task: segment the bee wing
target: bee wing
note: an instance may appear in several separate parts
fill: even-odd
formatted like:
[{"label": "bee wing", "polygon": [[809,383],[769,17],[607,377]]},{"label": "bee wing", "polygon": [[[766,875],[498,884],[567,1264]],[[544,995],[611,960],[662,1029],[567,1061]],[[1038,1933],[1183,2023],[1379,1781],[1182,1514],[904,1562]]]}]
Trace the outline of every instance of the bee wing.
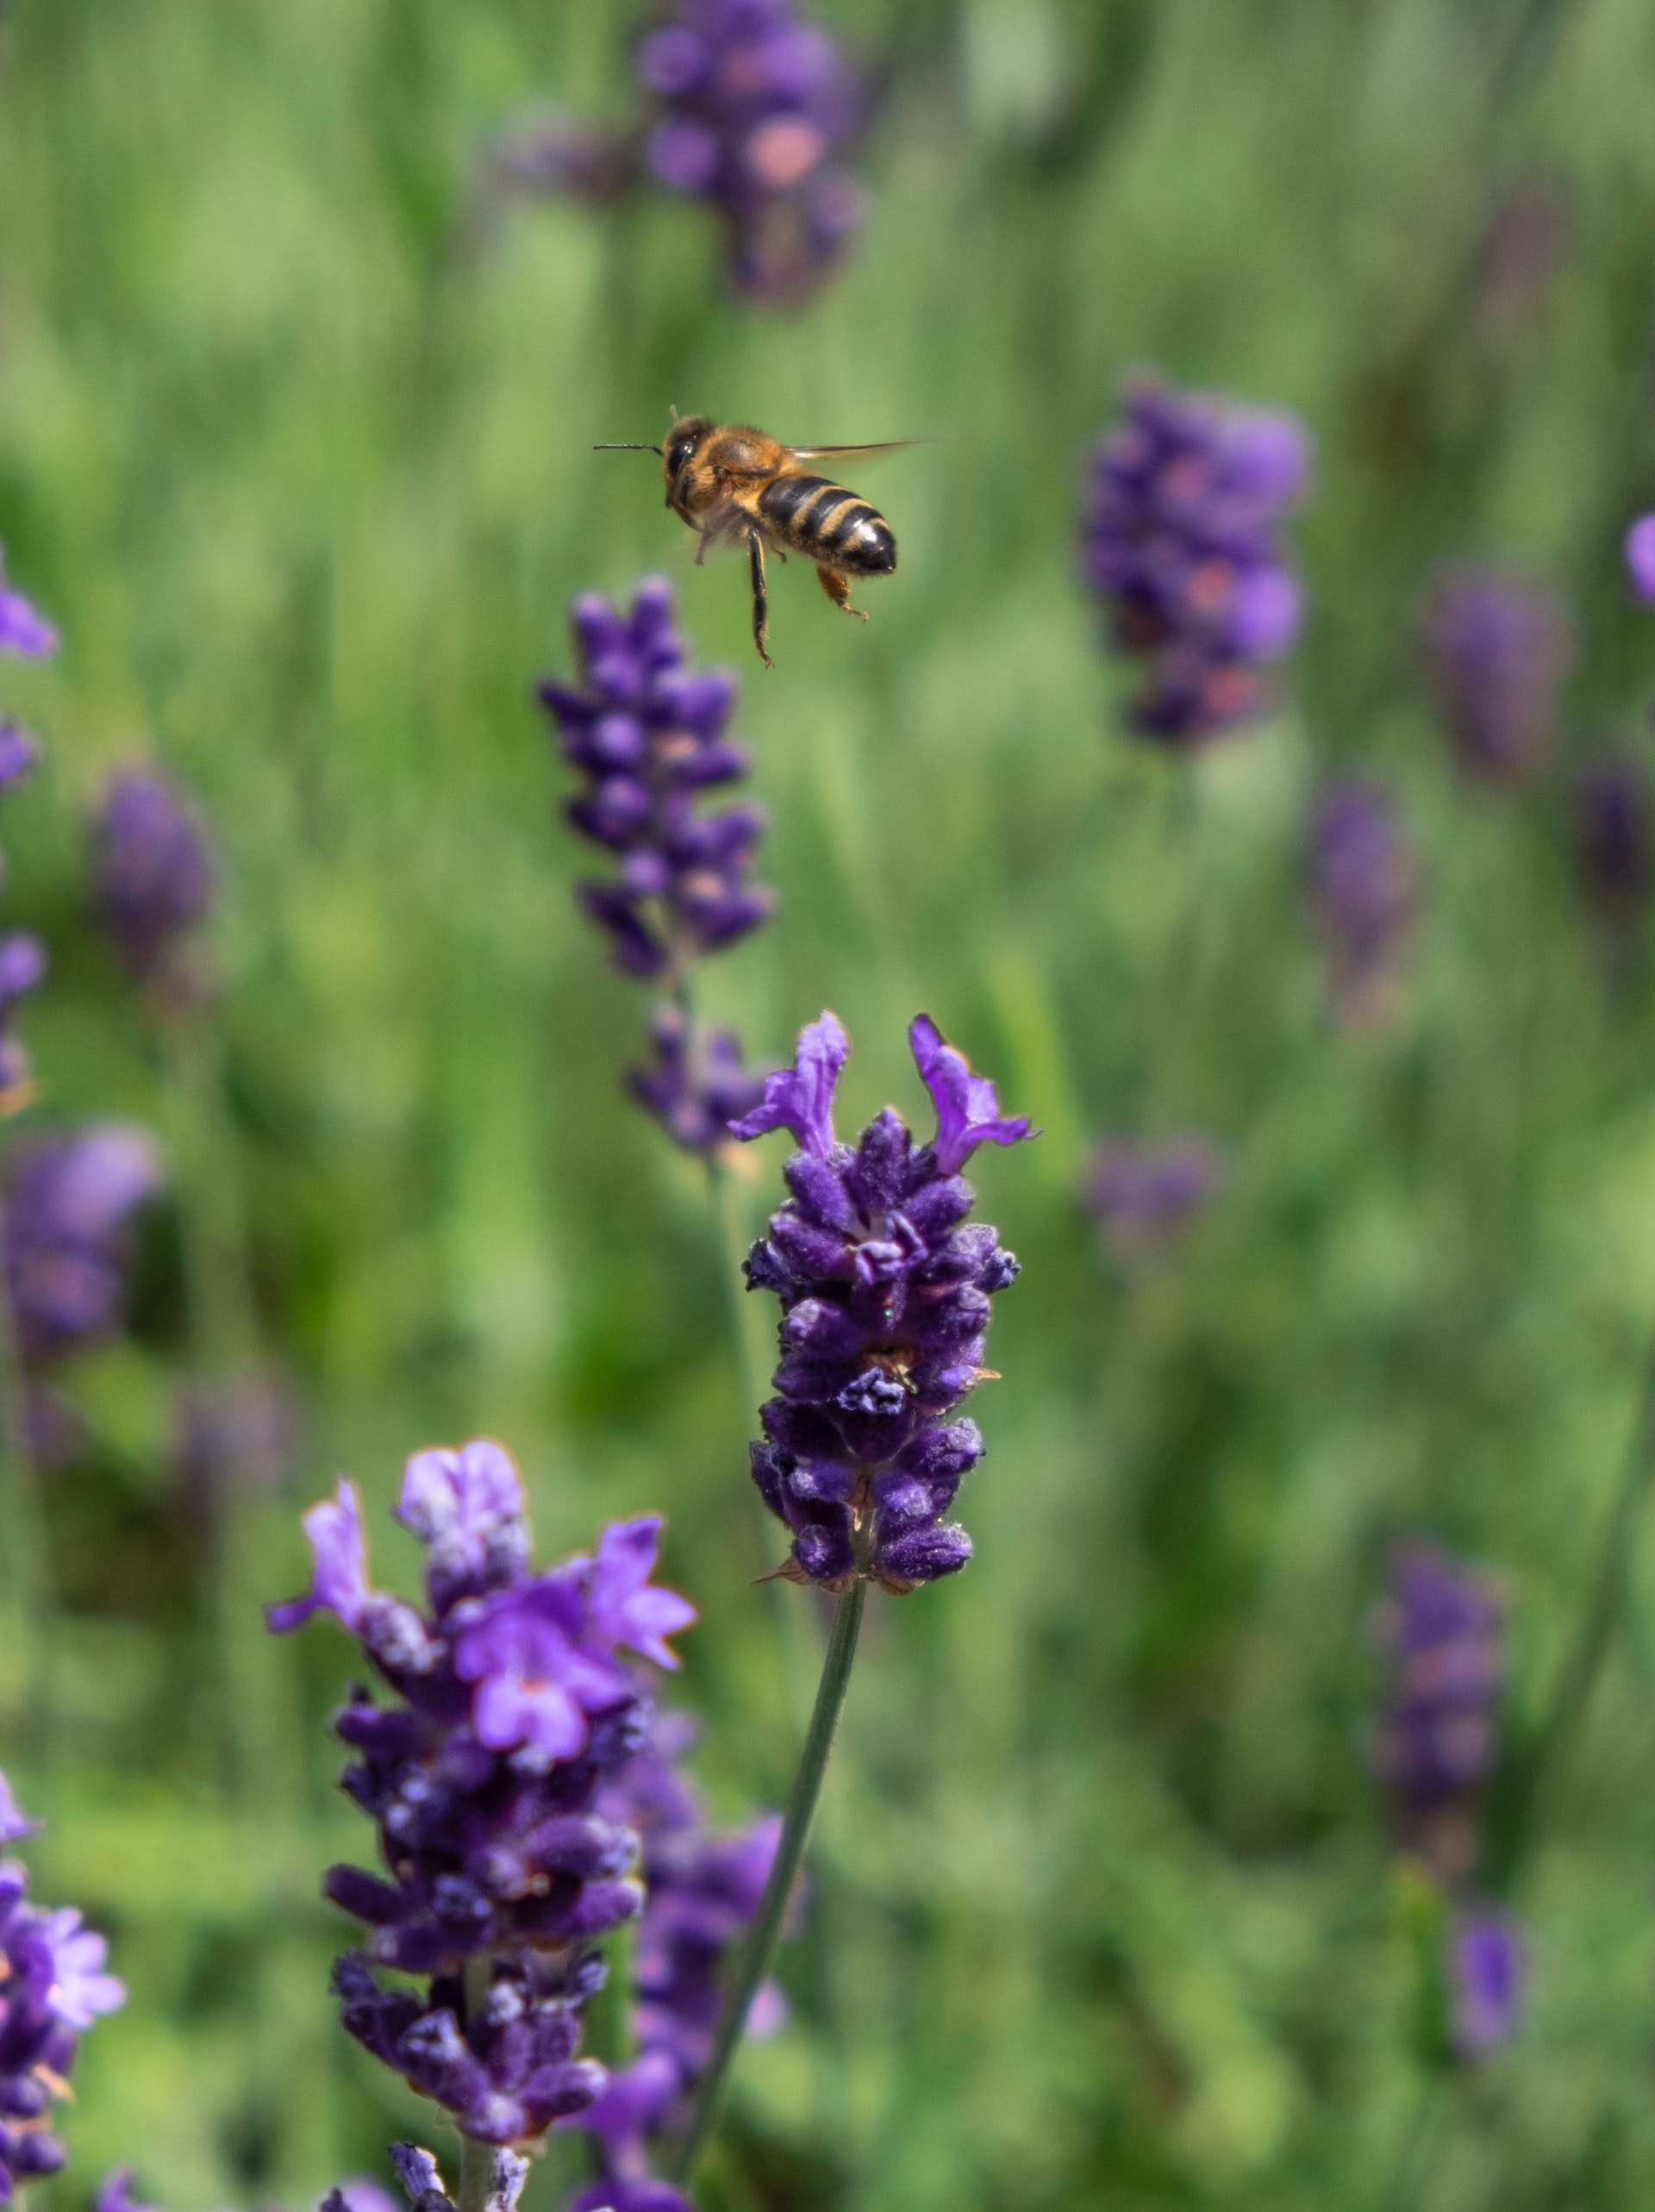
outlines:
[{"label": "bee wing", "polygon": [[831,456],[855,458],[889,453],[921,444],[938,442],[934,437],[922,436],[890,441],[859,444],[790,447],[785,449],[795,459],[806,460]]}]

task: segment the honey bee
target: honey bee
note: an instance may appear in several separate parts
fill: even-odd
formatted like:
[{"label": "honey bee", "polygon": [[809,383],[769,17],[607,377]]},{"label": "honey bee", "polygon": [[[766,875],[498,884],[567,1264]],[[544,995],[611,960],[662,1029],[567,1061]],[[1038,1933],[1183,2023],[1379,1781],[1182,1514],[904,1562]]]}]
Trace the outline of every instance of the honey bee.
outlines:
[{"label": "honey bee", "polygon": [[709,416],[675,417],[665,446],[605,445],[595,450],[652,451],[663,457],[666,505],[698,534],[696,565],[719,544],[746,545],[749,559],[754,644],[766,668],[774,666],[766,649],[769,621],[765,553],[768,546],[784,561],[790,550],[815,563],[822,589],[841,610],[865,621],[865,611],[849,603],[852,578],[890,574],[897,565],[896,538],[883,516],[859,495],[809,468],[808,463],[829,456],[856,456],[895,451],[921,441],[908,440],[873,445],[787,447],[751,425],[720,425]]}]

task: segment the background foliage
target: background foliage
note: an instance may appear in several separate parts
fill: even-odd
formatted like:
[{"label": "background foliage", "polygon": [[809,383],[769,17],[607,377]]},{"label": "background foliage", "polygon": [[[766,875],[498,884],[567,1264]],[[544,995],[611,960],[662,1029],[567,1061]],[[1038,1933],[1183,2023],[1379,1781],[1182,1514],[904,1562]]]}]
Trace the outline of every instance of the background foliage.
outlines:
[{"label": "background foliage", "polygon": [[[109,765],[152,752],[174,765],[216,825],[229,884],[223,1050],[260,1317],[304,1411],[299,1463],[237,1560],[213,1559],[171,1451],[172,1393],[184,1340],[178,1221],[165,1208],[145,1251],[137,1330],[74,1384],[95,1441],[48,1498],[54,1572],[53,1730],[30,1749],[21,1717],[28,1654],[8,1638],[8,1756],[25,1801],[52,1816],[32,1851],[39,1890],[107,1927],[133,1991],[88,2045],[64,2202],[118,2155],[169,2208],[299,2204],[422,2123],[345,2044],[322,1992],[338,1917],[315,1899],[320,1865],[363,1840],[336,1805],[322,1719],[346,1666],[343,1640],[322,1631],[266,1655],[252,1619],[302,1580],[297,1507],[340,1468],[362,1482],[380,1524],[403,1454],[434,1438],[500,1436],[533,1487],[543,1555],[658,1504],[672,1514],[668,1571],[703,1610],[685,1690],[709,1717],[702,1769],[732,1817],[784,1788],[797,1738],[784,1639],[746,1476],[724,1258],[694,1165],[616,1098],[639,996],[602,967],[531,681],[569,663],[563,609],[669,566],[703,659],[734,660],[780,922],[709,978],[714,1009],[778,1058],[824,1003],[851,1028],[847,1120],[888,1097],[916,1110],[902,1033],[922,1004],[1046,1128],[1039,1147],[978,1165],[993,1217],[1027,1272],[1002,1303],[972,1569],[902,1604],[877,1603],[831,1788],[809,1934],[788,1965],[798,2016],[746,2062],[709,2208],[1632,2206],[1655,2186],[1655,1558],[1632,1560],[1631,1604],[1586,1723],[1552,1777],[1516,1880],[1533,1995],[1517,2045],[1478,2075],[1442,2076],[1418,2032],[1427,1904],[1391,1863],[1362,1732],[1375,1690],[1365,1620],[1399,1530],[1421,1527],[1498,1568],[1513,1595],[1514,1726],[1541,1711],[1593,1575],[1655,1322],[1653,1010],[1641,960],[1610,968],[1572,879],[1565,767],[1492,801],[1456,785],[1419,694],[1409,641],[1423,579],[1441,559],[1514,559],[1571,592],[1584,633],[1571,725],[1636,742],[1655,685],[1655,631],[1625,603],[1617,541],[1655,491],[1648,334],[1655,259],[1654,23],[1636,0],[853,0],[825,11],[889,69],[865,251],[821,300],[762,316],[727,301],[695,209],[651,200],[616,214],[500,206],[479,183],[491,133],[546,96],[620,115],[633,16],[593,0],[20,0],[0,57],[0,520],[10,571],[62,622],[59,661],[9,678],[50,767],[7,811],[12,919],[41,927],[56,972],[27,1025],[57,1114],[129,1110],[170,1128],[188,1155],[176,1084],[81,914],[84,809]],[[1123,678],[1074,578],[1077,473],[1125,367],[1293,406],[1312,424],[1320,486],[1301,529],[1314,611],[1290,713],[1190,768],[1114,733]],[[753,663],[741,578],[690,566],[651,462],[591,454],[597,438],[655,437],[669,405],[822,441],[946,433],[867,484],[903,547],[872,622],[852,632],[795,567],[774,577],[771,677]],[[1300,886],[1302,810],[1330,765],[1371,764],[1402,795],[1423,853],[1424,906],[1404,1007],[1385,1034],[1352,1040],[1329,1025]],[[1101,1130],[1212,1132],[1229,1149],[1222,1202],[1158,1265],[1123,1270],[1074,1197],[1088,1139]],[[1566,213],[1564,248],[1516,312],[1496,311],[1478,242],[1514,184],[1546,179]],[[573,2169],[566,2146],[536,2173],[537,2212]]]}]

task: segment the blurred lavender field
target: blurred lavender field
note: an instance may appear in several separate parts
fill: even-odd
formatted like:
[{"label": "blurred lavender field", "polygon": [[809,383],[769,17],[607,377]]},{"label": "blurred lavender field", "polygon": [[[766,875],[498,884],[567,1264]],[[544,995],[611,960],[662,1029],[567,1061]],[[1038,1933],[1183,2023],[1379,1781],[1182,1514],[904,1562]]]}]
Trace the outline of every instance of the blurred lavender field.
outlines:
[{"label": "blurred lavender field", "polygon": [[[700,1609],[678,1691],[705,1720],[696,1772],[727,1825],[781,1801],[799,1735],[814,1593],[767,1584],[724,1232],[704,1174],[625,1095],[648,1011],[571,897],[584,873],[536,683],[578,681],[568,603],[665,574],[698,664],[733,667],[777,917],[698,978],[699,1006],[769,1068],[825,1006],[851,1031],[840,1126],[924,1106],[902,1036],[922,1008],[1045,1134],[971,1171],[1024,1274],[997,1305],[966,1572],[901,1600],[876,1592],[815,1844],[810,1911],[781,1962],[792,2023],[742,2057],[725,2131],[696,2189],[705,2212],[1629,2207],[1655,2184],[1655,1549],[1632,1461],[1655,1326],[1655,1011],[1648,956],[1655,612],[1633,597],[1621,539],[1655,501],[1655,22],[1633,0],[821,0],[865,91],[822,109],[822,192],[734,241],[694,198],[637,186],[639,13],[603,0],[14,0],[0,29],[0,500],[6,576],[61,629],[54,660],[6,659],[3,706],[40,734],[44,763],[0,814],[5,926],[42,937],[52,975],[16,1016],[40,1090],[0,1147],[95,1120],[153,1130],[166,1179],[139,1221],[128,1328],[71,1359],[25,1344],[42,1527],[0,1529],[0,1765],[46,1830],[25,1846],[37,1895],[80,1904],[131,1994],[88,2040],[60,2129],[74,2163],[29,2203],[78,2207],[118,2159],[168,2212],[309,2204],[431,2112],[342,2034],[326,1985],[347,1924],[317,1891],[324,1865],[362,1852],[323,1725],[355,1661],[332,1630],[272,1644],[259,1609],[303,1586],[297,1511],[350,1473],[378,1531],[410,1452],[490,1434],[519,1459],[547,1559],[622,1514],[667,1513],[663,1574]],[[1141,736],[1145,596],[1105,616],[1091,456],[1143,372],[1303,422],[1308,481],[1270,516],[1303,605],[1266,592],[1223,680]],[[891,520],[902,565],[843,622],[797,561],[771,573],[771,674],[752,654],[745,562],[693,559],[653,459],[589,449],[663,436],[672,405],[810,442],[936,439],[846,474]],[[165,770],[214,848],[219,905],[178,967],[113,950],[90,902],[93,817],[115,771]],[[1433,1780],[1377,1708],[1420,1649],[1470,1670],[1453,1695],[1504,1742]],[[1398,1543],[1435,1544],[1476,1572],[1433,1616],[1381,1605]],[[1451,1959],[1526,1982],[1516,2032],[1492,2037],[1443,1978]],[[773,1144],[728,1170],[748,1234],[784,1197]],[[553,2212],[584,2171],[578,2140],[558,2136],[524,2203]],[[411,1589],[415,1556],[376,1537],[378,1574]],[[784,199],[803,141],[764,142]]]}]

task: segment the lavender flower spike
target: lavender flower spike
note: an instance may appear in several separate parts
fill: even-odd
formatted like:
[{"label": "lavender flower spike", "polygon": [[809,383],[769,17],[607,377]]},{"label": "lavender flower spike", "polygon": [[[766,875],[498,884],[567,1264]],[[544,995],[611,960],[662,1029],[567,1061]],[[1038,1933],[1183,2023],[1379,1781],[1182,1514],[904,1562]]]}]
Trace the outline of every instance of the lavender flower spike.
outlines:
[{"label": "lavender flower spike", "polygon": [[183,936],[211,912],[217,888],[216,864],[200,826],[169,778],[153,772],[128,769],[110,779],[93,825],[92,904],[96,914],[122,962],[137,980],[150,982],[166,979]]},{"label": "lavender flower spike", "polygon": [[[0,1861],[0,1986],[5,1993],[0,2015],[0,2203],[9,2200],[16,2189],[61,2167],[66,2153],[48,2126],[52,2103],[66,2096],[80,2034],[126,2001],[124,1986],[104,1971],[108,1950],[103,1938],[83,1928],[80,1913],[70,1908],[47,1913],[27,1901],[28,1875],[17,1861]],[[3,1776],[0,1776],[0,1803],[9,1809],[5,1828],[9,1839],[26,1832]]]},{"label": "lavender flower spike", "polygon": [[[604,2090],[603,2069],[578,2056],[581,2007],[605,1971],[590,1940],[640,1909],[636,1837],[596,1803],[603,1779],[635,1753],[648,1726],[649,1703],[622,1651],[672,1663],[665,1639],[694,1618],[686,1602],[650,1583],[662,1522],[649,1515],[603,1530],[595,1556],[576,1554],[546,1573],[534,1573],[520,1476],[500,1445],[481,1440],[415,1454],[407,1465],[397,1515],[424,1547],[427,1609],[422,1614],[368,1586],[359,1504],[348,1484],[304,1517],[316,1565],[311,1591],[271,1614],[278,1631],[325,1607],[349,1628],[393,1702],[382,1705],[359,1686],[334,1723],[354,1754],[342,1784],[376,1823],[384,1876],[340,1865],[326,1877],[327,1895],[367,1925],[367,1946],[339,1959],[334,1978],[346,2029],[416,2089],[444,2103],[467,2136],[501,2146],[532,2143],[555,2121],[588,2108]],[[490,1983],[480,2003],[466,1978],[466,1961],[487,1956]],[[381,1985],[379,1967],[421,1978],[420,1987]]]},{"label": "lavender flower spike", "polygon": [[786,1125],[801,1146],[784,1170],[791,1194],[746,1263],[750,1287],[775,1290],[784,1308],[775,1396],[761,1410],[765,1440],[752,1447],[753,1474],[766,1504],[795,1534],[784,1575],[839,1590],[867,1576],[896,1595],[964,1566],[972,1550],[965,1531],[944,1519],[963,1478],[984,1450],[974,1422],[947,1418],[981,1377],[991,1295],[1012,1282],[1019,1268],[989,1227],[960,1227],[974,1195],[957,1171],[978,1141],[1018,1142],[1028,1124],[1000,1118],[992,1092],[921,1016],[909,1039],[939,1109],[937,1141],[917,1145],[895,1109],[884,1109],[852,1148],[834,1141],[830,1103],[848,1044],[838,1020],[827,1014],[801,1034],[796,1070],[771,1080],[769,1102],[734,1132],[746,1137]]},{"label": "lavender flower spike", "polygon": [[136,2176],[136,2168],[128,2165],[114,2168],[104,2178],[94,2203],[94,2212],[159,2212],[159,2208],[141,2204],[133,2194]]},{"label": "lavender flower spike", "polygon": [[1362,778],[1348,777],[1325,785],[1313,804],[1308,824],[1307,868],[1311,905],[1329,954],[1328,997],[1336,1016],[1353,1027],[1382,1016],[1392,984],[1396,956],[1416,909],[1415,862],[1392,802],[1382,788]]},{"label": "lavender flower spike", "polygon": [[834,269],[863,223],[865,197],[840,161],[859,131],[867,103],[865,89],[829,34],[795,12],[790,0],[678,0],[669,20],[646,37],[638,52],[636,73],[660,104],[660,116],[645,149],[648,168],[667,189],[708,201],[722,216],[728,240],[728,272],[735,289],[754,298],[796,297],[814,287]]},{"label": "lavender flower spike", "polygon": [[1471,2064],[1486,2058],[1514,2035],[1521,2017],[1527,1963],[1521,1939],[1508,1917],[1492,1907],[1481,1906],[1457,1914],[1449,1934],[1447,1966],[1451,2000],[1450,2039],[1457,2057]]},{"label": "lavender flower spike", "polygon": [[128,1225],[132,1216],[162,1182],[162,1165],[157,1147],[148,1133],[132,1125],[114,1122],[90,1125],[72,1136],[50,1139],[22,1153],[14,1162],[0,1222],[0,1245],[21,1353],[29,1365],[72,1351],[109,1328],[118,1317],[122,1296]]},{"label": "lavender flower spike", "polygon": [[58,631],[24,596],[6,584],[0,565],[0,652],[8,652],[28,658],[47,658],[55,653],[60,642]]},{"label": "lavender flower spike", "polygon": [[1174,747],[1192,747],[1261,717],[1273,703],[1259,670],[1290,650],[1300,625],[1302,593],[1279,531],[1283,513],[1302,496],[1309,473],[1308,435],[1296,418],[1282,412],[1242,408],[1146,377],[1127,384],[1123,420],[1098,446],[1093,461],[1083,527],[1084,572],[1108,609],[1115,644],[1140,661],[1145,681],[1127,717],[1137,734]]},{"label": "lavender flower spike", "polygon": [[1572,655],[1573,634],[1566,607],[1557,594],[1491,567],[1465,566],[1448,571],[1438,579],[1428,599],[1421,630],[1426,671],[1444,725],[1460,765],[1471,775],[1487,783],[1511,782],[1535,766],[1549,750],[1555,734],[1559,687]]},{"label": "lavender flower spike", "polygon": [[1626,534],[1624,551],[1628,572],[1636,597],[1646,603],[1655,603],[1655,514],[1647,514],[1634,522]]}]

